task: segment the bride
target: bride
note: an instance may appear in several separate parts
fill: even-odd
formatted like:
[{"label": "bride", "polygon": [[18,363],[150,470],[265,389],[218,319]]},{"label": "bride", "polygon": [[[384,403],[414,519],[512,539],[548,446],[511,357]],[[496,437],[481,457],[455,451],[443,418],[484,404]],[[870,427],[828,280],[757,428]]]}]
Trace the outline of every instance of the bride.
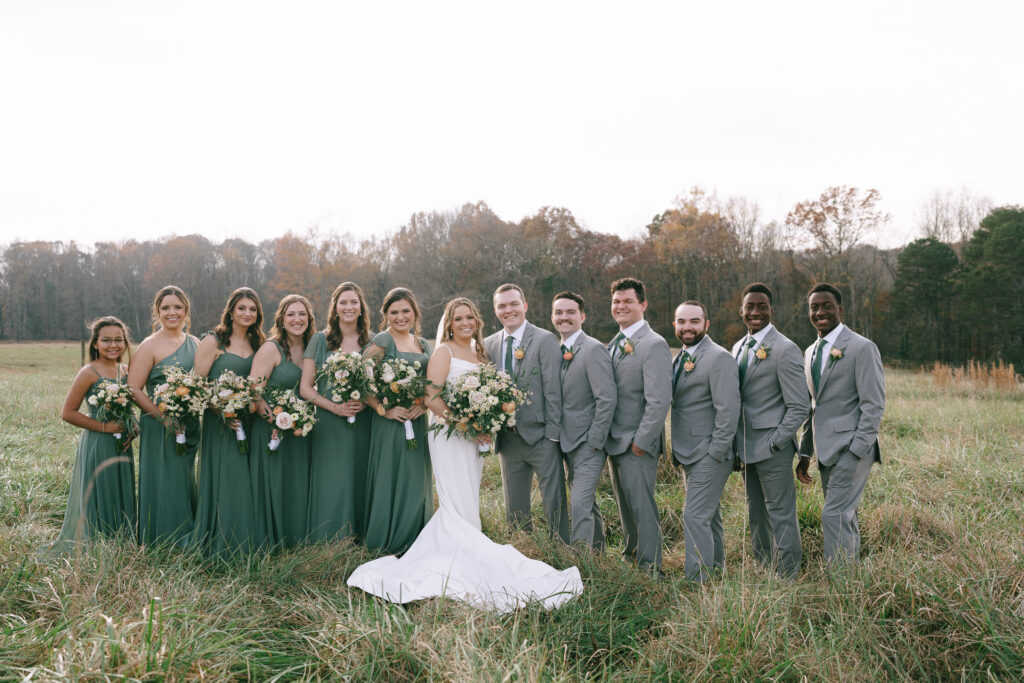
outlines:
[{"label": "bride", "polygon": [[[436,596],[455,598],[478,608],[506,612],[523,607],[530,601],[538,601],[546,608],[558,607],[583,591],[579,570],[575,567],[559,571],[542,562],[528,558],[511,546],[494,543],[481,532],[479,504],[483,460],[476,442],[457,436],[450,438],[439,432],[432,432],[427,439],[440,506],[403,557],[385,556],[359,566],[348,579],[348,585],[394,602],[404,603]],[[447,304],[438,332],[437,345],[428,365],[427,374],[433,385],[426,404],[435,415],[442,416],[447,408],[436,388],[485,362],[481,331],[481,318],[477,307],[467,298],[455,298]]]}]

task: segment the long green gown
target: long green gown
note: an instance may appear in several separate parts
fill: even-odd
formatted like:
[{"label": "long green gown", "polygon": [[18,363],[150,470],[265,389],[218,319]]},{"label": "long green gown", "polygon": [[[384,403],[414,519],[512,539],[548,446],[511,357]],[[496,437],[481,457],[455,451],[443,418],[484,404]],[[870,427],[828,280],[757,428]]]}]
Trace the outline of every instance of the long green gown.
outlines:
[{"label": "long green gown", "polygon": [[[343,538],[361,539],[364,522],[362,514],[365,494],[367,454],[370,437],[370,410],[363,410],[357,415],[355,423],[349,424],[346,419],[324,410],[317,410],[318,421],[308,437],[311,441],[307,535],[311,542],[325,541]],[[317,371],[321,370],[329,353],[324,332],[318,332],[311,338],[303,357],[313,359]],[[323,396],[331,396],[324,378],[318,384],[318,392]]]},{"label": "long green gown", "polygon": [[[164,429],[160,421],[144,414],[140,420],[139,479],[139,544],[156,544],[167,543],[185,545],[189,543],[195,524],[196,487],[194,469],[200,429],[198,420],[190,420],[186,426],[186,453],[180,456],[176,451],[175,434]],[[165,370],[175,364],[186,370],[192,370],[197,344],[193,337],[187,336],[184,342],[169,356],[153,366],[147,380],[147,392],[152,398],[154,388],[165,381]]]},{"label": "long green gown", "polygon": [[[426,414],[413,422],[417,448],[411,451],[407,448],[404,423],[374,414],[369,454],[365,543],[367,547],[381,549],[395,554],[403,552],[411,545],[432,514],[432,477],[426,438]],[[373,343],[385,350],[385,357],[421,361],[421,372],[425,374],[430,352],[430,345],[422,337],[418,341],[424,353],[413,353],[398,351],[390,334],[382,332],[374,337]]]},{"label": "long green gown", "polygon": [[[268,446],[274,426],[263,419],[254,416],[252,432],[250,464],[260,543],[266,547],[291,547],[304,542],[306,536],[311,440],[311,433],[303,438],[288,431],[279,431],[281,441],[276,451],[268,452]],[[282,360],[273,370],[267,380],[267,389],[291,389],[297,392],[302,369],[291,361],[283,348],[276,340],[272,340],[280,352]],[[317,416],[322,418],[323,411]]]},{"label": "long green gown", "polygon": [[[122,451],[123,441],[115,439],[114,435],[83,429],[79,438],[66,511],[61,531],[54,548],[66,547],[99,535],[135,534],[136,508],[134,467],[132,450]],[[118,381],[103,377],[90,367],[98,376],[84,396],[89,416],[97,420],[98,408],[88,405],[88,398],[96,393],[101,381]]]},{"label": "long green gown", "polygon": [[[217,411],[208,410],[204,413],[199,465],[199,498],[194,542],[210,555],[226,555],[250,553],[257,547],[258,535],[256,516],[250,473],[250,455],[241,453],[235,433]],[[247,377],[251,369],[253,356],[243,357],[225,350],[212,364],[208,377],[212,383],[225,371],[230,370],[243,377]],[[252,439],[251,416],[246,412],[240,418],[253,451],[258,446]]]}]

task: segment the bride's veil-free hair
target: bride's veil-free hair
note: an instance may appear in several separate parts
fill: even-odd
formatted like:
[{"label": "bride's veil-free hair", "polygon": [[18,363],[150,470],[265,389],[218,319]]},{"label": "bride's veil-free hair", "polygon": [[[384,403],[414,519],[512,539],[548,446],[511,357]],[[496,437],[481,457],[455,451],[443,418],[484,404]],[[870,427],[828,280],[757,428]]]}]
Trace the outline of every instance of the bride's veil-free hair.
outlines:
[{"label": "bride's veil-free hair", "polygon": [[437,332],[435,347],[440,346],[443,342],[453,339],[454,335],[453,327],[454,311],[458,306],[467,306],[477,323],[472,342],[480,362],[487,362],[488,358],[484,349],[482,334],[483,321],[479,309],[470,299],[463,297],[457,297],[446,304]]}]

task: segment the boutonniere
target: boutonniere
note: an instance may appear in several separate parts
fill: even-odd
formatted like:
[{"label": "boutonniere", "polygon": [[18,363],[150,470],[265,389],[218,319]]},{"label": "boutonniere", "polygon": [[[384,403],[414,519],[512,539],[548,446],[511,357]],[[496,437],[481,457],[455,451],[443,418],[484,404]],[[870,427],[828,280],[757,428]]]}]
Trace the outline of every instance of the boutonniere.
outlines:
[{"label": "boutonniere", "polygon": [[829,352],[830,360],[830,364],[835,362],[843,358],[844,354],[844,349],[838,348],[833,347]]},{"label": "boutonniere", "polygon": [[755,357],[759,360],[765,360],[768,356],[771,348],[763,344],[755,350]]},{"label": "boutonniere", "polygon": [[573,354],[571,350],[566,350],[562,355],[562,359],[567,362],[572,360],[573,358]]},{"label": "boutonniere", "polygon": [[633,354],[634,350],[634,345],[632,341],[627,337],[625,337],[620,344],[619,348],[624,355],[629,355]]},{"label": "boutonniere", "polygon": [[525,347],[517,347],[514,351],[514,356],[516,360],[522,360],[525,355]]},{"label": "boutonniere", "polygon": [[695,369],[695,359],[687,353],[684,357],[683,368],[685,372],[689,373]]}]

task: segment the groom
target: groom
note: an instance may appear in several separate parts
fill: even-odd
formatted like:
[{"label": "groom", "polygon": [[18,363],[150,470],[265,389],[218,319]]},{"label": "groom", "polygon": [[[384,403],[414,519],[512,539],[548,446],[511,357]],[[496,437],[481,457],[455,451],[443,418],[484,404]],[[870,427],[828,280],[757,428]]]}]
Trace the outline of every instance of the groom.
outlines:
[{"label": "groom", "polygon": [[517,284],[502,284],[493,295],[494,312],[504,329],[484,339],[485,352],[494,363],[514,378],[517,385],[528,393],[530,402],[516,410],[516,426],[504,429],[498,434],[497,446],[501,466],[508,524],[530,532],[532,528],[530,496],[534,474],[538,477],[544,511],[552,537],[556,534],[566,543],[570,542],[569,525],[563,465],[558,442],[561,418],[560,364],[561,356],[559,341],[552,333],[534,326],[526,320],[527,305],[523,291]]}]

